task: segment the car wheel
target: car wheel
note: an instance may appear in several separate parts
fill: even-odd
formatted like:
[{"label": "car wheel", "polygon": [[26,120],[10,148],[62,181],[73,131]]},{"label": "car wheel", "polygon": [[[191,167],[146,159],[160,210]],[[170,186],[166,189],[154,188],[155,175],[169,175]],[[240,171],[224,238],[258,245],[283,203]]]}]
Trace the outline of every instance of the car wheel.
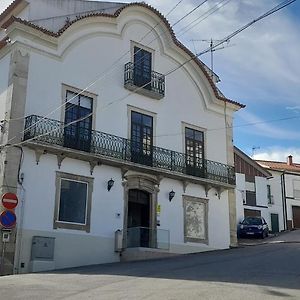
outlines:
[{"label": "car wheel", "polygon": [[261,235],[261,237],[263,240],[266,236],[266,234],[264,230]]}]

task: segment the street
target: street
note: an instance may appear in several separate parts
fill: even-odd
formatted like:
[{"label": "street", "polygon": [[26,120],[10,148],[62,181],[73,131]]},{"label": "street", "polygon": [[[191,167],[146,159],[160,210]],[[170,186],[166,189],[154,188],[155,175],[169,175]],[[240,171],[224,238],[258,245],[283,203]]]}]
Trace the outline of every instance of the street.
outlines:
[{"label": "street", "polygon": [[227,250],[188,255],[151,261],[111,264],[77,268],[49,273],[9,276],[0,278],[0,299],[112,299],[238,299],[300,299],[300,232],[284,233],[278,237],[270,239],[270,243]]}]

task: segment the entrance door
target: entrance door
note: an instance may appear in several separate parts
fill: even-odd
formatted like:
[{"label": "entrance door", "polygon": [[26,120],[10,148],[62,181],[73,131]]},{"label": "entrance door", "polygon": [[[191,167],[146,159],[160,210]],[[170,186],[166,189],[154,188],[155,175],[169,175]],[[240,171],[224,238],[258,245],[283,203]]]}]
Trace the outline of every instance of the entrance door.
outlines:
[{"label": "entrance door", "polygon": [[272,233],[276,233],[279,232],[279,225],[278,214],[271,214],[271,223]]},{"label": "entrance door", "polygon": [[300,228],[300,207],[296,206],[292,206],[293,218],[293,227],[296,228]]},{"label": "entrance door", "polygon": [[127,247],[149,247],[150,235],[150,194],[141,190],[133,189],[129,190],[128,197],[128,208],[127,227],[128,231],[127,238]]}]

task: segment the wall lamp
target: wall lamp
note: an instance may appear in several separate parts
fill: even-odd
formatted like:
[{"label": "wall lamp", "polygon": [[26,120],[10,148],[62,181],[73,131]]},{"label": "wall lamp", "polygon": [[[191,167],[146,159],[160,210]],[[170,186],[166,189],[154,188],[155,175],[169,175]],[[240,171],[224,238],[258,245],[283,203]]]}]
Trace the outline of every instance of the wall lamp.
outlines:
[{"label": "wall lamp", "polygon": [[111,178],[107,183],[107,190],[110,191],[114,184],[114,180]]},{"label": "wall lamp", "polygon": [[171,201],[174,197],[175,196],[175,192],[173,190],[169,192],[169,200],[171,203]]}]

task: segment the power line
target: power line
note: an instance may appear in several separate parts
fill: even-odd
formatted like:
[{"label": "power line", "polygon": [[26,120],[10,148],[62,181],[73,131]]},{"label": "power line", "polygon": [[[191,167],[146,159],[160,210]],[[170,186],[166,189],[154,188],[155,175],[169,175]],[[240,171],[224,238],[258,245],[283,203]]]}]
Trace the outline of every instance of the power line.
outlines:
[{"label": "power line", "polygon": [[[211,51],[211,48],[215,48],[219,46],[221,44],[235,36],[255,23],[280,10],[287,6],[296,1],[297,0],[288,0],[290,1],[285,1],[280,4],[276,6],[272,9],[268,11],[264,14],[250,22],[245,25],[228,36],[224,38],[218,43],[216,43],[213,47],[209,47],[207,50],[203,51],[200,53],[193,56],[177,67],[169,71],[165,74],[166,77],[173,73],[177,70],[179,69],[192,60],[193,60],[199,56],[208,52]],[[154,80],[150,80],[152,81],[148,82],[142,86],[134,90],[130,93],[120,99],[118,99],[107,104],[106,107],[118,101],[121,101],[126,98],[133,93],[134,93],[143,88],[147,85],[149,85]],[[52,132],[48,132],[48,133],[43,134],[33,138],[16,144],[16,145],[20,145],[27,141],[33,140],[41,136],[47,135],[48,134]],[[71,123],[73,124],[82,120],[83,119],[79,119],[72,122]],[[70,125],[72,124],[68,124],[64,126],[64,128]],[[85,116],[84,119],[88,117],[90,116]],[[34,125],[38,124],[36,122]],[[231,127],[226,127],[229,128]]]},{"label": "power line", "polygon": [[[117,63],[121,61],[129,52],[130,54],[130,50],[129,50],[125,53],[112,64],[104,73],[104,74],[99,77],[95,80],[93,81],[87,86],[61,105],[56,108],[52,111],[44,116],[44,118],[46,118],[53,113],[73,100],[80,95],[81,95],[96,83],[106,77],[105,75],[112,73],[113,69],[114,71],[116,66],[117,68]],[[163,20],[160,20],[157,24],[148,31],[138,42],[142,42],[157,26],[163,22]],[[167,16],[171,14],[183,1],[184,0],[179,0],[175,5],[166,15]],[[16,118],[8,120],[6,121],[8,122],[13,121],[22,120],[26,117],[19,117],[21,118]],[[16,138],[16,136],[15,136],[9,140],[8,143],[12,141],[12,140]],[[140,48],[137,52],[137,53],[142,50]],[[26,132],[24,131],[19,133],[21,133],[21,134]],[[41,122],[43,119],[39,121]],[[35,124],[31,125],[34,126]],[[26,129],[29,130],[29,129],[30,128]]]}]

